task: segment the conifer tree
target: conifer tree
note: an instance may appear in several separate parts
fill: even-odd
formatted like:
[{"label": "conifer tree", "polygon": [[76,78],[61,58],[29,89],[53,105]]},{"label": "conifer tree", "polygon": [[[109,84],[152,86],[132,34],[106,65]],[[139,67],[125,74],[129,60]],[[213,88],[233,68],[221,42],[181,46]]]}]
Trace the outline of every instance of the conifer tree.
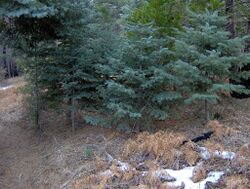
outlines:
[{"label": "conifer tree", "polygon": [[30,78],[31,86],[37,89],[32,94],[36,94],[37,98],[33,98],[36,112],[40,111],[41,107],[37,108],[38,104],[48,104],[63,103],[65,98],[72,102],[69,108],[71,110],[72,126],[74,129],[74,113],[77,108],[90,110],[97,109],[101,102],[97,88],[104,83],[107,73],[103,73],[103,67],[108,61],[108,59],[111,55],[115,45],[113,33],[113,28],[110,20],[105,20],[105,16],[98,11],[98,6],[102,4],[101,2],[96,3],[85,0],[80,1],[76,0],[70,1],[48,1],[44,2],[27,0],[28,1],[16,1],[12,3],[5,1],[5,7],[2,13],[3,16],[10,18],[11,28],[5,27],[6,31],[8,37],[12,37],[13,41],[18,41],[15,45],[25,55],[25,59],[30,60],[24,62],[23,67],[26,73]]},{"label": "conifer tree", "polygon": [[184,29],[187,31],[180,31],[176,37],[175,42],[175,55],[177,60],[170,65],[175,74],[184,82],[180,90],[187,96],[186,103],[192,103],[198,101],[204,101],[207,114],[207,119],[209,119],[208,108],[208,103],[216,103],[219,99],[219,95],[221,91],[231,92],[234,91],[246,92],[243,85],[231,84],[226,81],[230,78],[234,78],[236,80],[249,77],[249,72],[241,72],[233,71],[239,69],[245,65],[250,63],[250,56],[242,51],[245,45],[245,38],[240,38],[230,39],[230,33],[225,30],[226,23],[226,17],[220,16],[217,11],[207,11],[203,13],[196,13],[190,12],[190,26]]},{"label": "conifer tree", "polygon": [[47,56],[45,52],[45,48],[48,40],[53,40],[56,35],[54,31],[57,26],[57,21],[55,17],[56,10],[49,2],[51,1],[43,1],[43,4],[39,1],[29,0],[21,1],[17,0],[11,1],[6,1],[2,0],[1,3],[0,16],[1,14],[1,21],[2,37],[7,41],[9,46],[10,46],[22,54],[25,58],[25,62],[22,66],[26,73],[30,83],[29,87],[32,112],[34,112],[34,120],[37,127],[41,130],[41,126],[39,123],[40,112],[42,108],[42,96],[44,91],[41,74],[46,61],[47,60]]},{"label": "conifer tree", "polygon": [[189,4],[189,8],[193,11],[198,12],[202,12],[206,10],[207,8],[209,11],[213,11],[223,8],[223,7],[225,3],[223,0],[190,0]]},{"label": "conifer tree", "polygon": [[97,111],[102,105],[102,100],[98,92],[98,88],[104,84],[107,74],[102,70],[104,65],[108,64],[108,59],[112,56],[112,52],[114,48],[115,41],[112,29],[113,29],[112,25],[109,20],[102,13],[98,11],[98,7],[93,2],[76,0],[74,1],[65,1],[64,6],[68,8],[64,13],[63,18],[67,18],[62,21],[63,25],[60,34],[60,44],[58,48],[57,64],[56,69],[60,69],[62,74],[61,81],[65,98],[69,100],[71,104],[69,107],[71,111],[71,120],[73,130],[74,128],[74,112],[78,109],[82,109],[90,111]]},{"label": "conifer tree", "polygon": [[167,116],[167,112],[171,109],[171,105],[181,99],[180,93],[176,92],[175,89],[181,83],[168,69],[167,64],[172,58],[172,53],[170,49],[166,48],[171,43],[171,39],[167,37],[162,37],[158,29],[153,28],[151,25],[128,25],[127,38],[123,44],[123,46],[120,59],[114,59],[114,61],[111,65],[112,74],[112,78],[106,82],[106,88],[103,89],[103,97],[107,108],[114,117],[113,123],[117,124],[119,129],[128,130],[132,127],[139,129],[139,127],[149,125],[152,120],[164,120]]},{"label": "conifer tree", "polygon": [[138,7],[134,9],[129,17],[129,21],[140,24],[147,24],[151,23],[156,27],[160,27],[160,31],[169,35],[174,35],[175,31],[173,28],[182,28],[182,24],[184,17],[185,7],[185,3],[184,1],[176,0],[150,0],[148,1],[143,1],[143,3],[140,3]]}]

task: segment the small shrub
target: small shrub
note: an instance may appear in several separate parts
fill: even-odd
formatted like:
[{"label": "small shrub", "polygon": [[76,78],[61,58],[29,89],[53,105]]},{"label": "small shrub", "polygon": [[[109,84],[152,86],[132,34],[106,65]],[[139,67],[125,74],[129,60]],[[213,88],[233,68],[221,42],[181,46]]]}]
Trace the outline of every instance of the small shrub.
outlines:
[{"label": "small shrub", "polygon": [[91,158],[93,154],[93,150],[91,148],[87,147],[84,152],[84,156],[87,158]]}]

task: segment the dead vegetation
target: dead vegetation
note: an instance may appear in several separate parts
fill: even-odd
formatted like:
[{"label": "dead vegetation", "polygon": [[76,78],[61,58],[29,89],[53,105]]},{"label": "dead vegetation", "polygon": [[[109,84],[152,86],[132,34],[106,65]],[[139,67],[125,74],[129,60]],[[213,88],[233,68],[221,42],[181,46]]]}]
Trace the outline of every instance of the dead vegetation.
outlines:
[{"label": "dead vegetation", "polygon": [[[228,139],[236,133],[232,128],[227,129],[225,125],[216,121],[212,121],[205,126],[215,131],[212,137],[206,141],[197,144],[190,141],[182,145],[183,141],[188,138],[181,133],[170,133],[162,131],[154,133],[143,132],[132,138],[127,141],[124,146],[124,152],[122,156],[123,160],[127,162],[127,170],[123,171],[119,165],[113,162],[109,165],[99,158],[96,159],[98,171],[87,177],[81,178],[74,183],[74,188],[79,189],[84,188],[88,189],[101,188],[131,188],[135,187],[142,188],[172,188],[165,181],[171,181],[172,177],[165,172],[161,172],[163,168],[168,168],[179,169],[183,167],[196,165],[193,171],[192,180],[194,183],[198,183],[206,178],[208,173],[212,171],[221,171],[225,172],[225,176],[222,181],[215,185],[213,185],[213,188],[247,189],[249,185],[249,153],[249,144],[245,144],[239,148],[234,159],[225,159],[214,156],[203,162],[198,149],[198,145],[206,147],[211,154],[217,152],[222,152],[230,149],[223,144],[224,140]],[[232,181],[236,178],[235,182]],[[236,169],[241,169],[241,171]]]},{"label": "dead vegetation", "polygon": [[202,164],[197,166],[196,166],[193,172],[192,179],[194,183],[200,182],[200,181],[205,179],[207,175],[207,172],[204,168]]},{"label": "dead vegetation", "polygon": [[125,146],[124,153],[124,157],[126,158],[133,156],[137,154],[138,156],[142,158],[148,156],[150,160],[151,159],[155,159],[158,162],[163,162],[161,163],[166,164],[169,166],[173,166],[180,155],[178,152],[178,149],[182,143],[186,138],[186,137],[181,134],[175,133],[168,133],[163,131],[159,131],[158,133],[152,134],[145,132],[138,134],[135,138],[131,139],[129,139]]},{"label": "dead vegetation", "polygon": [[[104,189],[128,188],[153,189],[166,189],[175,188],[168,185],[166,181],[171,181],[172,177],[162,170],[170,168],[176,170],[189,166],[195,166],[192,177],[193,182],[197,183],[205,179],[210,171],[226,171],[221,181],[216,185],[210,186],[214,188],[241,189],[248,189],[250,174],[250,139],[249,135],[250,129],[250,100],[225,102],[213,108],[224,118],[220,121],[212,121],[206,125],[192,111],[179,114],[181,118],[161,123],[160,130],[154,133],[144,132],[130,137],[115,131],[87,126],[81,120],[77,121],[78,131],[73,134],[69,129],[64,114],[49,111],[43,112],[43,118],[44,132],[42,136],[37,134],[32,127],[23,107],[23,97],[19,92],[19,88],[25,84],[20,78],[6,84],[14,86],[0,92],[0,188],[12,189],[47,188]],[[208,160],[203,160],[199,150],[199,146],[206,147],[211,154],[217,151],[230,151],[236,153],[236,157],[232,160],[213,157]],[[212,138],[196,143],[191,142],[190,139],[208,131],[214,131]],[[189,141],[183,145],[184,140]]]},{"label": "dead vegetation", "polygon": [[124,150],[123,156],[125,159],[129,159],[131,163],[135,163],[136,164],[141,162],[151,160],[149,161],[154,161],[166,167],[170,168],[179,169],[183,165],[187,165],[191,166],[196,164],[200,158],[200,156],[197,149],[196,144],[190,141],[183,145],[183,141],[187,140],[187,137],[180,133],[171,133],[160,131],[153,134],[146,132],[138,134],[135,138],[129,139],[126,143]]},{"label": "dead vegetation", "polygon": [[[25,85],[25,81],[24,83],[23,78],[15,78],[14,81],[5,81],[4,85],[3,83],[3,88],[7,88],[8,89],[0,90],[0,105],[1,103],[0,110],[2,112],[12,109],[16,107],[20,107],[20,105],[22,105],[23,96],[19,93],[20,88]],[[13,85],[11,84],[16,83]]]},{"label": "dead vegetation", "polygon": [[250,185],[250,183],[249,178],[247,178],[242,175],[233,175],[235,176],[230,176],[225,179],[225,188],[228,189],[249,189]]}]

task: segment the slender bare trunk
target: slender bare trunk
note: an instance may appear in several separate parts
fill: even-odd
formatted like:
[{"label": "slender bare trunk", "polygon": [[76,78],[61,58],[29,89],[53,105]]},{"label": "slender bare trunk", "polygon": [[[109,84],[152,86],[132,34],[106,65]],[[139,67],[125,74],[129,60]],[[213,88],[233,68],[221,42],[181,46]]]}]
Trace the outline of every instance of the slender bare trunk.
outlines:
[{"label": "slender bare trunk", "polygon": [[66,115],[66,123],[65,121],[66,126],[71,124],[71,107],[70,109],[71,105],[71,100],[67,100],[66,105],[67,105],[66,108],[65,117]]},{"label": "slender bare trunk", "polygon": [[[247,23],[247,31],[246,32],[248,36],[250,33],[250,18],[249,16]],[[249,53],[250,51],[250,41],[249,39],[246,46],[246,49]]]},{"label": "slender bare trunk", "polygon": [[15,72],[14,74],[15,71],[15,68],[12,60],[10,60],[11,68],[11,77],[14,77],[15,76]]},{"label": "slender bare trunk", "polygon": [[41,127],[39,123],[40,115],[39,99],[38,83],[38,73],[37,73],[38,71],[36,66],[35,73],[35,86],[34,90],[35,100],[35,123],[39,131],[40,129],[41,131]]},{"label": "slender bare trunk", "polygon": [[225,2],[226,8],[226,16],[227,14],[229,21],[228,19],[227,30],[228,31],[231,33],[231,38],[235,38],[236,36],[235,18],[234,13],[234,0],[226,0],[226,4]]},{"label": "slender bare trunk", "polygon": [[210,117],[209,104],[207,100],[205,100],[205,113],[206,121],[210,121]]},{"label": "slender bare trunk", "polygon": [[11,65],[9,59],[7,62],[7,68],[8,78],[11,78]]},{"label": "slender bare trunk", "polygon": [[6,68],[6,62],[7,64],[6,59],[6,46],[4,46],[3,49],[3,64],[2,67],[4,71]]},{"label": "slender bare trunk", "polygon": [[71,123],[72,131],[75,132],[75,100],[73,97],[71,100]]}]

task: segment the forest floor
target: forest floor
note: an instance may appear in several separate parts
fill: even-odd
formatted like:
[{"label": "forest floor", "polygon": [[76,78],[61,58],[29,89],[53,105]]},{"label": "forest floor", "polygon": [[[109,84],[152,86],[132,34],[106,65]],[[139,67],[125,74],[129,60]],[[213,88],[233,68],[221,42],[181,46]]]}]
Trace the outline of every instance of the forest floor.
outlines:
[{"label": "forest floor", "polygon": [[[227,97],[221,102],[210,109],[218,120],[207,123],[203,118],[202,105],[197,105],[184,108],[180,107],[173,111],[173,119],[163,122],[155,123],[155,132],[151,133],[146,132],[128,135],[112,130],[89,126],[79,119],[76,132],[72,132],[63,111],[43,111],[42,118],[43,133],[38,132],[33,125],[26,107],[25,96],[19,91],[25,84],[22,78],[15,78],[0,84],[0,188],[7,189],[64,189],[71,188],[75,189],[130,188],[152,189],[183,188],[208,188],[249,189],[250,183],[250,99],[238,100]],[[189,140],[209,131],[213,131],[211,138],[195,143]],[[192,182],[186,178],[179,182],[180,172],[174,175],[176,170],[184,170],[182,180],[191,170]],[[211,173],[217,174],[218,178],[215,183],[211,178]],[[187,143],[183,144],[187,139]]]}]

